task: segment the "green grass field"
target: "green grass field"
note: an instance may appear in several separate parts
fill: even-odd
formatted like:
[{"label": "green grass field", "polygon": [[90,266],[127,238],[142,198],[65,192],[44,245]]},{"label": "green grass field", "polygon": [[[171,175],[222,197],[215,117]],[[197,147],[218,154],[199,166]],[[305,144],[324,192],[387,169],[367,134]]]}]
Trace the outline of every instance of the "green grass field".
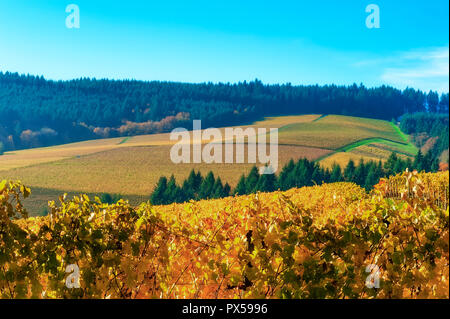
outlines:
[{"label": "green grass field", "polygon": [[329,115],[321,118],[316,121],[307,123],[297,123],[286,125],[279,130],[279,136],[280,144],[298,145],[323,148],[333,150],[337,150],[353,143],[372,138],[377,138],[400,143],[406,143],[403,138],[395,128],[389,122],[380,120],[352,117],[336,115]]},{"label": "green grass field", "polygon": [[[120,194],[134,204],[148,198],[160,176],[173,174],[179,182],[186,178],[191,169],[199,170],[204,174],[211,170],[234,188],[241,175],[248,172],[254,164],[173,164],[170,159],[170,149],[175,142],[169,140],[169,133],[129,137],[95,140],[51,147],[9,152],[0,157],[0,179],[20,180],[32,188],[33,195],[24,202],[34,216],[42,211],[48,200],[56,200],[60,194],[67,192],[72,195],[82,192],[97,195],[106,192],[113,194]],[[333,115],[302,115],[267,118],[263,121],[256,122],[249,127],[279,128],[279,169],[291,158],[295,160],[304,157],[310,160],[317,160],[325,166],[331,166],[334,161],[344,166],[349,159],[385,160],[393,150],[403,156],[412,156],[418,150],[408,142],[407,137],[396,126],[389,122],[379,120]]]}]

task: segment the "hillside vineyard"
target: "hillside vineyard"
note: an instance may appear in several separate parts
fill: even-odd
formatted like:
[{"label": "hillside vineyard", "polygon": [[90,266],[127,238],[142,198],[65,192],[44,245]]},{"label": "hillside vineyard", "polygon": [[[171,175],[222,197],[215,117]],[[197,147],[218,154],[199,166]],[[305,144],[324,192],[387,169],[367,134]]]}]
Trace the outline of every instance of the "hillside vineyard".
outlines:
[{"label": "hillside vineyard", "polygon": [[[109,205],[83,195],[71,199],[61,196],[59,204],[50,203],[50,216],[24,219],[27,215],[21,204],[21,198],[30,196],[30,190],[19,183],[4,181],[0,183],[0,227],[3,231],[0,241],[0,260],[3,266],[0,275],[0,291],[2,298],[308,298],[449,298],[449,255],[448,172],[423,174],[405,172],[398,176],[382,180],[369,195],[353,183],[338,183],[292,189],[285,192],[261,193],[244,196],[163,206],[151,206],[146,202],[134,208],[124,201]],[[72,289],[65,285],[67,265],[77,265],[80,288]]]}]

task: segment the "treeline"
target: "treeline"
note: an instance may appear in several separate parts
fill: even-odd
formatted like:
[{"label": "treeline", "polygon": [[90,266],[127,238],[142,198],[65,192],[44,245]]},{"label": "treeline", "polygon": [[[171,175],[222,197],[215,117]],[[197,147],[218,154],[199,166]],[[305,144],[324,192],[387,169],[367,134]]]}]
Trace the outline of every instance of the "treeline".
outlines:
[{"label": "treeline", "polygon": [[208,83],[194,84],[170,82],[148,82],[132,80],[100,80],[85,78],[68,81],[51,81],[38,76],[20,75],[16,73],[0,73],[0,140],[6,150],[52,145],[102,137],[125,136],[169,131],[175,127],[182,126],[188,129],[192,119],[202,119],[204,126],[226,126],[246,123],[268,116],[315,113],[326,114],[341,114],[390,120],[406,113],[431,111],[448,112],[448,94],[439,95],[435,92],[426,93],[409,88],[402,91],[388,86],[369,88],[356,84],[348,86],[324,85],[295,86],[290,84],[276,85],[266,85],[258,80],[233,84],[227,83]]},{"label": "treeline", "polygon": [[231,195],[244,195],[259,192],[271,192],[277,190],[286,190],[296,187],[311,186],[324,183],[344,182],[352,182],[363,187],[368,191],[382,178],[403,172],[407,169],[428,172],[438,172],[440,163],[428,153],[424,156],[420,150],[412,161],[412,158],[403,159],[392,153],[385,163],[373,161],[365,162],[361,159],[357,165],[351,159],[344,168],[337,164],[333,164],[332,169],[324,168],[315,162],[300,158],[297,162],[290,160],[282,169],[279,175],[271,174],[260,174],[258,169],[255,165],[246,176],[242,175],[235,189],[232,192],[228,184],[223,185],[220,177],[215,178],[214,174],[210,171],[204,179],[200,172],[191,171],[189,176],[180,187],[172,174],[169,180],[165,177],[161,177],[150,198],[152,205],[162,205],[185,202],[191,200],[222,198]]},{"label": "treeline", "polygon": [[191,200],[191,199],[196,200],[216,198],[221,198],[229,196],[231,189],[228,183],[223,184],[220,178],[214,176],[213,172],[209,172],[204,178],[199,171],[196,173],[193,169],[187,178],[183,183],[181,187],[177,184],[173,174],[169,180],[164,176],[160,178],[156,187],[151,196],[151,202],[155,205],[164,205],[176,202],[177,203],[185,202]]},{"label": "treeline", "polygon": [[[425,147],[427,152],[431,152],[433,157],[439,157],[446,150],[448,155],[449,143],[449,115],[440,113],[428,113],[420,112],[422,113],[407,114],[403,115],[401,119],[400,126],[401,130],[406,133],[411,135],[413,142],[419,147]],[[446,160],[448,163],[448,156],[447,156]]]}]

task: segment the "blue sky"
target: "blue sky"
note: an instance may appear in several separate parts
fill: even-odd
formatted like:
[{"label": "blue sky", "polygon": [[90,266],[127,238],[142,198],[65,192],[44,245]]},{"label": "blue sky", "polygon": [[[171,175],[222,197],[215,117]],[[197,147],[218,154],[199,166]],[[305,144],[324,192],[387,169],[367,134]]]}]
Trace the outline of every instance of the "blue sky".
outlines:
[{"label": "blue sky", "polygon": [[[41,75],[51,79],[68,79],[81,77],[198,82],[236,82],[258,78],[266,83],[319,84],[342,84],[363,83],[368,86],[387,84],[400,88],[410,87],[448,92],[449,38],[448,0],[386,0],[304,1],[300,0],[256,1],[252,0],[142,1],[135,0],[119,1],[89,0],[1,0],[0,5],[0,70]],[[380,7],[380,29],[367,29],[365,22],[367,15],[364,8],[372,2]],[[65,7],[72,3],[80,7],[80,29],[68,29],[65,25],[66,16]]]}]

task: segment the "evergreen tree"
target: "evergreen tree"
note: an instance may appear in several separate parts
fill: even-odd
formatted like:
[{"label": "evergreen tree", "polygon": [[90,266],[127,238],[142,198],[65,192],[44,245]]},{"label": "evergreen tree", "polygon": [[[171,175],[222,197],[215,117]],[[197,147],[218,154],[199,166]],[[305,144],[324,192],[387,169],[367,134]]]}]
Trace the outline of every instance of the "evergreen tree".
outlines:
[{"label": "evergreen tree", "polygon": [[354,182],[359,185],[364,187],[367,174],[366,166],[363,159],[361,158],[359,163],[355,170],[354,178],[353,182]]},{"label": "evergreen tree", "polygon": [[423,155],[420,149],[419,148],[418,152],[415,157],[413,165],[414,169],[420,172],[424,169],[423,166],[424,162],[423,164],[424,158],[423,160]]},{"label": "evergreen tree", "polygon": [[344,175],[345,181],[346,181],[350,182],[354,180],[355,168],[354,160],[350,159],[344,171]]},{"label": "evergreen tree", "polygon": [[183,182],[182,191],[185,197],[185,200],[196,199],[198,198],[198,194],[200,189],[200,186],[203,180],[203,177],[202,177],[200,172],[197,173],[193,170],[192,169],[187,179]]},{"label": "evergreen tree", "polygon": [[412,171],[413,169],[413,163],[410,157],[409,156],[406,160],[405,165],[405,171],[407,167],[409,171]]},{"label": "evergreen tree", "polygon": [[159,178],[159,180],[156,187],[151,195],[151,196],[150,200],[153,205],[163,205],[168,203],[169,202],[167,198],[164,196],[166,196],[167,184],[167,178],[163,176]]},{"label": "evergreen tree", "polygon": [[322,170],[323,182],[326,183],[330,183],[331,177],[331,172],[328,167],[327,169],[326,167],[326,169],[321,168]]},{"label": "evergreen tree", "polygon": [[370,163],[372,164],[368,165],[368,172],[364,183],[364,187],[368,192],[376,183],[377,185],[378,180],[379,180],[376,175],[376,165],[373,164],[375,163]]},{"label": "evergreen tree", "polygon": [[395,152],[392,152],[389,157],[386,161],[384,165],[384,167],[388,176],[394,175],[395,173],[395,166],[398,161],[398,158]]},{"label": "evergreen tree", "polygon": [[205,178],[202,183],[200,187],[199,195],[199,199],[205,199],[212,198],[214,195],[215,178],[213,173],[214,172],[210,171]]},{"label": "evergreen tree", "polygon": [[433,160],[431,167],[431,172],[438,172],[439,170],[439,161],[440,160],[437,159]]},{"label": "evergreen tree", "polygon": [[438,111],[439,97],[438,93],[430,90],[427,96],[427,100],[428,110],[430,112],[434,112],[434,113]]},{"label": "evergreen tree", "polygon": [[324,180],[324,176],[322,168],[317,164],[318,165],[313,165],[311,177],[312,182],[315,184],[322,184],[322,183]]},{"label": "evergreen tree", "polygon": [[343,179],[340,165],[335,163],[334,163],[332,167],[331,175],[330,180],[330,182],[334,183],[335,182],[341,182]]},{"label": "evergreen tree", "polygon": [[310,173],[308,169],[307,160],[303,159],[299,159],[301,160],[298,160],[293,171],[290,175],[290,176],[294,182],[294,187],[298,187],[309,186],[311,185],[311,177]]},{"label": "evergreen tree", "polygon": [[217,177],[217,178],[213,187],[212,193],[212,197],[215,198],[221,198],[225,197],[224,188],[220,177]]},{"label": "evergreen tree", "polygon": [[231,192],[231,188],[229,184],[227,183],[226,182],[223,189],[224,197],[228,197],[229,196]]},{"label": "evergreen tree", "polygon": [[247,194],[246,187],[246,179],[244,175],[242,175],[234,191],[234,194],[239,195],[243,195]]},{"label": "evergreen tree", "polygon": [[256,166],[253,166],[246,179],[246,183],[245,187],[246,191],[246,194],[250,194],[255,192],[257,189],[258,182],[260,177],[258,169]]},{"label": "evergreen tree", "polygon": [[397,158],[397,159],[394,165],[393,169],[393,173],[396,174],[401,173],[406,169],[405,164],[407,163],[400,158]]},{"label": "evergreen tree", "polygon": [[277,185],[278,183],[278,187],[282,190],[287,190],[295,186],[291,173],[294,171],[295,165],[294,161],[291,159],[282,169],[279,175]]},{"label": "evergreen tree", "polygon": [[165,196],[163,196],[167,199],[167,203],[180,202],[182,201],[180,190],[176,182],[174,175],[172,174],[167,184],[167,188],[165,192]]},{"label": "evergreen tree", "polygon": [[423,158],[423,162],[422,169],[426,171],[427,172],[431,172],[433,164],[433,159],[432,152],[430,151],[428,151]]},{"label": "evergreen tree", "polygon": [[193,189],[189,180],[185,180],[181,188],[181,193],[182,193],[185,200],[186,201],[188,201],[197,197],[193,190]]},{"label": "evergreen tree", "polygon": [[381,160],[379,160],[375,170],[376,178],[377,178],[377,182],[378,182],[380,178],[385,177],[385,174],[383,169],[383,165]]},{"label": "evergreen tree", "polygon": [[100,198],[101,202],[107,204],[112,204],[113,202],[112,196],[108,193],[103,193]]},{"label": "evergreen tree", "polygon": [[271,192],[275,191],[276,187],[276,178],[275,174],[262,174],[259,178],[259,180],[256,188],[258,191],[265,192]]}]

